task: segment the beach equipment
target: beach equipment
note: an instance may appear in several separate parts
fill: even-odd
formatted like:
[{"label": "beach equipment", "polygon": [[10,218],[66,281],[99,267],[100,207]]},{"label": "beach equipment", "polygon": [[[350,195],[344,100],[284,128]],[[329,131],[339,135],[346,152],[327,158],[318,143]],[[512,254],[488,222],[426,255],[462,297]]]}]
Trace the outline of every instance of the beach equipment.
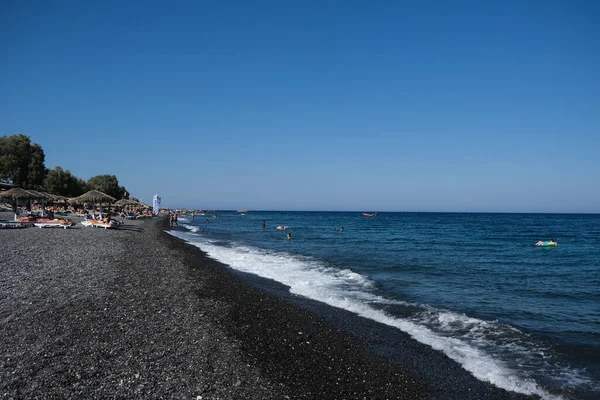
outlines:
[{"label": "beach equipment", "polygon": [[280,230],[286,230],[287,228],[287,226],[279,225],[281,226],[279,226],[275,229]]},{"label": "beach equipment", "polygon": [[18,187],[13,188],[0,193],[0,199],[9,200],[13,205],[13,210],[16,211],[16,206],[18,202],[24,200],[28,201],[35,200],[39,200],[45,197],[38,192],[33,193]]},{"label": "beach equipment", "polygon": [[14,201],[23,200],[36,200],[43,199],[45,196],[38,192],[34,193],[31,192],[18,187],[16,187],[0,193],[0,198],[2,199]]},{"label": "beach equipment", "polygon": [[68,219],[47,219],[43,218],[45,219],[37,219],[34,223],[35,226],[40,228],[51,227],[60,227],[64,229],[66,229],[74,224],[73,223],[72,221]]},{"label": "beach equipment", "polygon": [[540,241],[536,243],[536,246],[547,247],[557,247],[558,245],[558,243],[554,241]]},{"label": "beach equipment", "polygon": [[111,204],[117,200],[115,198],[107,194],[97,190],[91,190],[80,196],[73,198],[69,199],[69,203],[78,203],[107,204]]},{"label": "beach equipment", "polygon": [[106,222],[99,220],[89,219],[83,220],[80,224],[86,227],[90,227],[90,226],[95,228],[98,227],[106,229],[110,228],[114,228],[113,224],[110,222]]},{"label": "beach equipment", "polygon": [[43,202],[50,202],[54,201],[54,198],[53,197],[46,193],[41,192],[34,190],[30,189],[26,191],[36,196],[35,197],[34,200],[39,200]]},{"label": "beach equipment", "polygon": [[50,203],[54,202],[54,198],[50,195],[46,193],[40,192],[33,190],[29,189],[28,192],[38,196],[38,201],[42,203],[42,216],[45,215],[45,209],[46,203]]},{"label": "beach equipment", "polygon": [[57,194],[45,193],[48,196],[52,198],[52,202],[56,203],[58,202],[62,202],[66,203],[68,200],[68,198],[64,196],[58,195]]},{"label": "beach equipment", "polygon": [[91,190],[81,195],[81,196],[69,199],[69,203],[76,203],[80,204],[85,203],[91,203],[95,209],[97,203],[100,207],[100,212],[102,215],[102,204],[113,204],[116,200],[115,198],[107,194],[97,190]]},{"label": "beach equipment", "polygon": [[24,228],[27,226],[26,225],[13,221],[0,220],[0,229],[9,229],[20,228]]},{"label": "beach equipment", "polygon": [[154,215],[158,215],[160,211],[161,197],[157,194],[156,193],[153,197],[153,211]]},{"label": "beach equipment", "polygon": [[122,206],[133,206],[140,205],[140,203],[139,202],[132,199],[121,199],[117,201],[116,200],[115,205]]},{"label": "beach equipment", "polygon": [[82,225],[87,226],[91,226],[95,228],[98,227],[106,229],[111,228],[113,228],[113,225],[109,222],[100,221],[91,219],[85,221],[84,222],[83,220]]}]

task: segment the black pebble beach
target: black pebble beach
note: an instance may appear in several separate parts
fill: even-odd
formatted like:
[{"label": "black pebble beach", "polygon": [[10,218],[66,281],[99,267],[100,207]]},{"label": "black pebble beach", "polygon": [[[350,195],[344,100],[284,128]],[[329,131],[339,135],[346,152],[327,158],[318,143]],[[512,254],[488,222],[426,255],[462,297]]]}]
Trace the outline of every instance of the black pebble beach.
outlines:
[{"label": "black pebble beach", "polygon": [[503,390],[478,380],[443,354],[413,340],[406,334],[346,312],[264,288],[206,256],[200,250],[164,232],[169,229],[166,219],[161,217],[142,221],[130,221],[116,230],[76,227],[68,229],[46,228],[0,229],[0,397],[8,399],[34,398],[87,399],[125,398],[162,399],[518,399],[529,397]]}]

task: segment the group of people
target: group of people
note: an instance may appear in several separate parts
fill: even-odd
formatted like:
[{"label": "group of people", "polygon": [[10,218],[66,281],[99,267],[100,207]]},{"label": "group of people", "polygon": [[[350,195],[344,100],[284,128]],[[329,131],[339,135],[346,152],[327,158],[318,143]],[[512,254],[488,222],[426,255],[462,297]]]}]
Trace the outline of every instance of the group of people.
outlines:
[{"label": "group of people", "polygon": [[[264,219],[261,223],[261,226],[263,229],[266,228],[266,222]],[[287,226],[280,226],[276,229],[281,230],[286,230],[287,228]],[[291,241],[291,233],[288,232],[287,235],[287,240],[290,241]]]},{"label": "group of people", "polygon": [[169,215],[169,222],[170,226],[178,226],[178,221],[177,223],[178,217],[178,213],[176,212],[170,212]]}]

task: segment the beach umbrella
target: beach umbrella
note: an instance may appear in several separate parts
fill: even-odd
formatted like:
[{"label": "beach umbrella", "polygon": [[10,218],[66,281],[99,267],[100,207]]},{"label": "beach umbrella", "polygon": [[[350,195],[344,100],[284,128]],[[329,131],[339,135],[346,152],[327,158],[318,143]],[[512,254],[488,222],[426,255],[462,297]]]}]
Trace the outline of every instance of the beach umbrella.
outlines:
[{"label": "beach umbrella", "polygon": [[47,193],[41,192],[34,190],[29,189],[28,192],[33,194],[34,195],[39,196],[37,200],[42,203],[42,215],[46,214],[45,213],[45,208],[46,202],[50,203],[54,201],[53,197]]},{"label": "beach umbrella", "polygon": [[95,190],[91,190],[80,196],[73,198],[69,199],[69,202],[74,203],[92,203],[96,204],[109,203],[109,204],[115,202],[116,200],[115,198],[105,193]]},{"label": "beach umbrella", "polygon": [[17,203],[20,200],[38,200],[44,197],[40,194],[35,194],[18,187],[13,188],[8,190],[0,193],[0,199],[10,200],[13,205],[13,211],[17,212],[16,211]]},{"label": "beach umbrella", "polygon": [[134,200],[130,199],[121,199],[115,202],[116,205],[122,206],[139,205],[140,203]]},{"label": "beach umbrella", "polygon": [[102,208],[102,204],[111,204],[117,200],[115,198],[105,193],[101,192],[97,190],[91,190],[81,195],[81,196],[69,199],[69,203],[79,203],[77,204],[86,203],[92,203],[95,211],[96,204],[100,205],[100,215],[102,216],[103,212]]},{"label": "beach umbrella", "polygon": [[0,198],[2,199],[14,201],[23,200],[37,200],[42,199],[45,197],[39,192],[34,193],[30,192],[18,187],[16,187],[0,193]]},{"label": "beach umbrella", "polygon": [[61,196],[56,194],[46,193],[45,194],[51,197],[53,202],[65,202],[69,199],[67,197]]},{"label": "beach umbrella", "polygon": [[54,201],[54,198],[50,195],[46,193],[41,192],[34,190],[29,189],[27,191],[35,196],[36,196],[35,200],[48,201]]}]

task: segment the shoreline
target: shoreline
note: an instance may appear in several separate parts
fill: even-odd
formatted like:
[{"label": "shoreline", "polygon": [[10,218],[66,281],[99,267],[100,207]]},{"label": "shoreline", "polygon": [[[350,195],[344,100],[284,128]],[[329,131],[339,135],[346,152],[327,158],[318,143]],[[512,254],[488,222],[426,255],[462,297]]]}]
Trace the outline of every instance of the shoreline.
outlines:
[{"label": "shoreline", "polygon": [[316,302],[290,295],[285,289],[254,276],[244,276],[209,258],[199,249],[167,233],[169,221],[163,217],[131,222],[115,230],[76,227],[67,230],[32,228],[0,231],[1,271],[0,311],[2,340],[0,356],[0,391],[3,397],[55,397],[68,398],[113,397],[233,399],[329,398],[336,399],[370,398],[517,399],[536,398],[505,391],[475,378],[443,354],[417,342],[401,331]]}]

